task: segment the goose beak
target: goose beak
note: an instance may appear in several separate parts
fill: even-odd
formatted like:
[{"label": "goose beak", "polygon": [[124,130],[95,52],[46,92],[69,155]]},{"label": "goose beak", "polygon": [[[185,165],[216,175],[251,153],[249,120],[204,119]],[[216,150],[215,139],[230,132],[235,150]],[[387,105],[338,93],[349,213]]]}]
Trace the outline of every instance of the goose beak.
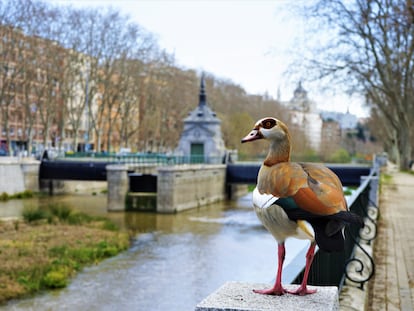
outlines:
[{"label": "goose beak", "polygon": [[243,143],[256,140],[264,138],[263,137],[263,136],[259,130],[255,129],[253,129],[250,133],[241,140],[241,143]]}]

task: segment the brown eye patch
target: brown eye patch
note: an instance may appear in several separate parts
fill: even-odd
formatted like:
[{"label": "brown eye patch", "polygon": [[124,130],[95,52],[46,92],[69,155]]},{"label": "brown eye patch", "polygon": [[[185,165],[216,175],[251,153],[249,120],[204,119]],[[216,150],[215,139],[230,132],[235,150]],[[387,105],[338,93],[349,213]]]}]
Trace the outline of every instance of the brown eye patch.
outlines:
[{"label": "brown eye patch", "polygon": [[277,120],[271,119],[267,119],[262,122],[262,124],[263,128],[268,129],[269,129],[275,126],[277,122],[275,121]]}]

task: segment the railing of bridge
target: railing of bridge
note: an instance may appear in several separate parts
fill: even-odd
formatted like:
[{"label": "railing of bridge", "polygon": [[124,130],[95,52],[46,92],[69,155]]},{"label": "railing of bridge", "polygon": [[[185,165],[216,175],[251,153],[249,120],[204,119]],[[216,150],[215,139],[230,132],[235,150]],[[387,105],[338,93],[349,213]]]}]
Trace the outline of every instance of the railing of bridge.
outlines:
[{"label": "railing of bridge", "polygon": [[180,156],[161,153],[148,153],[126,154],[104,153],[79,152],[75,153],[68,153],[58,159],[73,160],[82,160],[80,159],[88,160],[101,161],[113,163],[124,163],[140,165],[154,165],[159,166],[170,165],[193,164],[220,164],[224,161],[223,157],[209,157],[202,155]]},{"label": "railing of bridge", "polygon": [[[319,250],[315,255],[311,268],[309,276],[309,284],[319,286],[338,286],[340,291],[347,280],[357,285],[360,289],[364,290],[364,284],[375,274],[375,263],[371,254],[372,249],[371,242],[375,239],[377,231],[377,224],[376,220],[379,215],[379,211],[375,201],[370,198],[378,185],[379,169],[372,169],[370,173],[348,200],[349,209],[365,219],[365,227],[362,229],[355,225],[347,226],[345,230],[345,249],[341,252],[328,253]],[[303,269],[292,283],[300,283],[303,277]]]}]

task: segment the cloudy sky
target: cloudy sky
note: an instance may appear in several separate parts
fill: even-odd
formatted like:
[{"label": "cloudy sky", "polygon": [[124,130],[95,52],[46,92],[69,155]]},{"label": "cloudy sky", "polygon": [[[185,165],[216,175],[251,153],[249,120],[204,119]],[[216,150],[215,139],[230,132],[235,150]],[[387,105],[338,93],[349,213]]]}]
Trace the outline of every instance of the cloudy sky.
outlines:
[{"label": "cloudy sky", "polygon": [[[303,47],[302,42],[305,37],[305,23],[286,9],[289,0],[140,0],[54,0],[53,4],[71,4],[75,6],[111,6],[119,9],[157,37],[160,47],[173,54],[179,66],[209,72],[219,78],[228,79],[242,86],[248,93],[257,94],[267,93],[276,98],[279,88],[282,100],[289,100],[298,81],[289,80],[284,74],[292,60],[290,51]],[[349,111],[360,116],[366,116],[367,112],[357,103],[358,99],[339,94],[335,96],[322,94],[311,85],[304,84],[310,98],[315,101],[320,109],[333,110],[344,112]]]}]

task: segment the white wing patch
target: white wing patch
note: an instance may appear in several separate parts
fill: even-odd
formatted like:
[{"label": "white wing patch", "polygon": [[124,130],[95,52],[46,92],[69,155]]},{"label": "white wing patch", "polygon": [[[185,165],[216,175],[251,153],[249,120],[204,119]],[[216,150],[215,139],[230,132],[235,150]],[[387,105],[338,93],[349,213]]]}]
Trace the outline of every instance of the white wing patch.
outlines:
[{"label": "white wing patch", "polygon": [[253,205],[257,208],[261,208],[265,209],[269,207],[279,199],[279,198],[274,196],[271,194],[261,194],[257,188],[256,186],[253,192]]}]

